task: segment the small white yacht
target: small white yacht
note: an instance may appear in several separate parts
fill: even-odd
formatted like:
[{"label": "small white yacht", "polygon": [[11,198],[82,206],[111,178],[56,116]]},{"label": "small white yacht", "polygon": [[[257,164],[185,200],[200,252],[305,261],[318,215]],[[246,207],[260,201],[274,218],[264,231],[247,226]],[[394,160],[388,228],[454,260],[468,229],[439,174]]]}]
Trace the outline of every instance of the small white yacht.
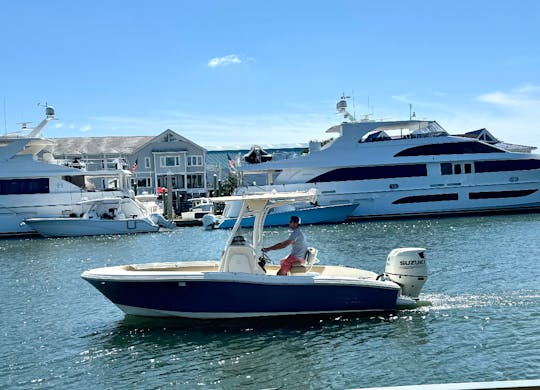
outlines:
[{"label": "small white yacht", "polygon": [[[88,206],[82,201],[97,199],[105,197],[124,196],[129,188],[128,178],[131,172],[119,170],[95,171],[90,172],[54,163],[51,156],[45,155],[43,159],[38,159],[38,152],[55,142],[39,136],[40,130],[55,118],[54,108],[46,106],[46,116],[37,127],[30,129],[23,129],[31,131],[27,136],[21,136],[17,134],[8,134],[0,137],[0,236],[35,234],[28,224],[21,224],[26,218],[39,217],[79,216],[86,211]],[[115,182],[115,187],[107,191],[94,191],[87,179],[90,176],[103,178]]]},{"label": "small white yacht", "polygon": [[523,211],[540,208],[540,155],[528,152],[535,148],[520,147],[485,138],[487,131],[482,131],[479,138],[472,134],[451,136],[435,121],[420,120],[388,121],[356,121],[346,110],[347,104],[344,96],[336,108],[350,120],[326,130],[335,136],[326,144],[311,142],[309,154],[290,159],[245,165],[237,168],[243,177],[243,182],[256,184],[238,188],[237,194],[276,190],[281,191],[295,191],[316,188],[320,205],[351,203],[359,204],[350,217],[355,218],[386,218],[461,213]]},{"label": "small white yacht", "polygon": [[27,218],[24,222],[41,235],[45,237],[69,237],[103,235],[145,233],[156,232],[160,229],[160,225],[152,217],[146,210],[142,204],[128,197],[124,198],[115,197],[117,198],[106,198],[84,202],[90,205],[89,209],[80,217]]},{"label": "small white yacht", "polygon": [[181,220],[200,220],[206,215],[212,212],[213,208],[213,202],[211,198],[203,197],[190,198],[191,206],[189,210],[181,213]]}]

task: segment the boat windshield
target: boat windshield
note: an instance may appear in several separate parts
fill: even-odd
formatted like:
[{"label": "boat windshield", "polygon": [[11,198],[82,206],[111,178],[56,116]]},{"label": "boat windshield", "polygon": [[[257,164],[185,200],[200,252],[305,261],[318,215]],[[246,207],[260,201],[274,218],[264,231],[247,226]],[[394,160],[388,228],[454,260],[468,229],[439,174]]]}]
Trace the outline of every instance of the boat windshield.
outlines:
[{"label": "boat windshield", "polygon": [[427,126],[416,129],[411,132],[411,136],[414,138],[441,136],[448,135],[448,133],[436,122],[428,122]]},{"label": "boat windshield", "polygon": [[399,125],[383,126],[378,127],[362,136],[360,142],[372,142],[385,141],[409,138],[418,138],[442,136],[449,135],[437,122],[423,122],[400,123]]}]

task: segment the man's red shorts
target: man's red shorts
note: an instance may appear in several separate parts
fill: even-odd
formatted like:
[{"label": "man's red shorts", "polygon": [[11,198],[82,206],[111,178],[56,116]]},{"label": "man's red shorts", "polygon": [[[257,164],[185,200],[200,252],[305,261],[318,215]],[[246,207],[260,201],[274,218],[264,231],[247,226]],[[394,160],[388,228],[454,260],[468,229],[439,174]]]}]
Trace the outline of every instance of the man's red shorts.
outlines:
[{"label": "man's red shorts", "polygon": [[281,267],[281,268],[285,273],[289,272],[294,262],[295,263],[303,263],[304,261],[305,260],[301,259],[295,257],[291,255],[287,256],[289,257],[283,259],[280,261]]}]

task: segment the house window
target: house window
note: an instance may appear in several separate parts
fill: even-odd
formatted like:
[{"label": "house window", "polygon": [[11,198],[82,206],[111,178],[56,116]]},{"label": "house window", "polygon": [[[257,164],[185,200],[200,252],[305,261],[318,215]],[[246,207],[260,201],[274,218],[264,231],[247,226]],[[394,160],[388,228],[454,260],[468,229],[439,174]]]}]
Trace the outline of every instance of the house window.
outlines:
[{"label": "house window", "polygon": [[203,176],[200,174],[196,174],[192,175],[187,175],[187,188],[203,188]]},{"label": "house window", "polygon": [[151,180],[148,176],[147,178],[138,178],[137,181],[138,187],[151,187]]},{"label": "house window", "polygon": [[145,157],[144,160],[145,169],[146,168],[151,168],[150,158],[149,157]]},{"label": "house window", "polygon": [[142,177],[144,178],[132,178],[131,180],[131,184],[132,186],[136,184],[138,188],[139,187],[151,187],[151,178],[147,177]]},{"label": "house window", "polygon": [[203,164],[203,156],[197,155],[192,155],[187,157],[187,165],[190,166],[202,166]]},{"label": "house window", "polygon": [[177,156],[161,156],[160,159],[160,166],[163,167],[168,167],[179,166],[180,164],[180,158]]}]

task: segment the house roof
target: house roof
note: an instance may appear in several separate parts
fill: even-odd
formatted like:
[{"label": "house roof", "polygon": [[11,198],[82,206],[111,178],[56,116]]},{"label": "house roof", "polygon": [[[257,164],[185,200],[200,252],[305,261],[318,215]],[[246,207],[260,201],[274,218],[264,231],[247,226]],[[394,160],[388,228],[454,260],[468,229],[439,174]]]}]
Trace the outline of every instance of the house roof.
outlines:
[{"label": "house roof", "polygon": [[66,155],[89,155],[112,154],[123,154],[127,155],[131,154],[141,146],[155,137],[148,136],[112,136],[110,137],[78,137],[54,138],[55,144],[46,149],[57,156]]},{"label": "house roof", "polygon": [[120,136],[98,137],[76,137],[56,138],[52,140],[56,143],[44,149],[56,156],[69,155],[103,155],[107,154],[122,155],[130,155],[135,153],[143,146],[155,140],[157,141],[162,137],[170,134],[177,140],[195,145],[195,146],[203,148],[186,138],[169,129],[168,129],[156,136]]}]

